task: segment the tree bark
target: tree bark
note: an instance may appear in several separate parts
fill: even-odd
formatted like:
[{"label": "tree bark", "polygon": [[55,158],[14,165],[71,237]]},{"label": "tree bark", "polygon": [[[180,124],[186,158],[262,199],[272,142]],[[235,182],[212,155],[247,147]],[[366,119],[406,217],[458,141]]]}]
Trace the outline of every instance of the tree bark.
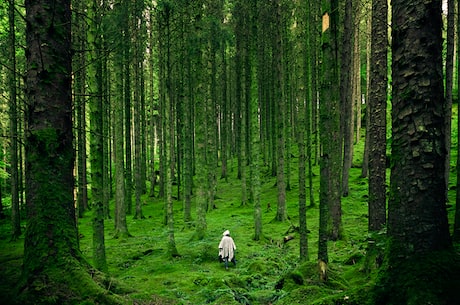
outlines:
[{"label": "tree bark", "polygon": [[103,133],[103,117],[102,92],[103,88],[102,69],[102,35],[101,30],[102,24],[102,7],[98,1],[93,1],[89,9],[91,19],[88,38],[91,46],[90,61],[90,81],[89,85],[90,89],[90,122],[91,126],[90,143],[91,183],[93,214],[93,261],[96,268],[101,271],[107,271],[107,266],[105,249],[104,226],[104,216],[103,193],[104,188],[103,173],[104,166]]},{"label": "tree bark", "polygon": [[[456,200],[456,205],[454,223],[453,240],[460,241],[460,144],[457,147],[457,158],[456,163],[457,177]],[[460,18],[457,18],[457,50],[460,50]],[[457,88],[460,89],[460,63],[457,67]],[[460,119],[457,123],[457,143],[460,143],[460,132],[458,132],[460,129]],[[457,17],[460,13],[460,5],[457,5]]]},{"label": "tree bark", "polygon": [[[115,153],[114,157],[115,169],[115,222],[115,237],[125,237],[129,236],[126,218],[127,211],[125,171],[124,126],[124,109],[125,105],[124,96],[124,85],[123,83],[128,81],[125,77],[124,49],[122,48],[117,50],[115,57],[115,64],[117,76],[117,81],[116,86],[117,94],[114,109],[114,141]],[[118,18],[125,20],[124,14],[125,14],[123,6],[118,8]],[[124,29],[119,27],[118,32],[122,38]]]},{"label": "tree bark", "polygon": [[353,48],[354,42],[353,13],[353,0],[345,0],[345,9],[344,24],[341,51],[340,90],[341,108],[341,131],[343,138],[343,156],[342,181],[341,192],[343,197],[347,197],[349,192],[349,176],[352,163],[353,153],[353,135],[354,128],[353,105],[353,85],[352,77],[353,71]]},{"label": "tree bark", "polygon": [[9,118],[10,128],[9,132],[10,138],[10,148],[11,198],[11,223],[12,227],[11,240],[17,240],[22,233],[21,228],[21,219],[19,201],[19,174],[18,151],[18,112],[17,101],[16,78],[16,48],[15,11],[14,0],[10,0],[8,8],[9,30],[9,58],[11,66],[9,72]]},{"label": "tree bark", "polygon": [[320,209],[320,211],[327,211],[328,215],[326,215],[328,237],[334,241],[342,237],[341,184],[342,152],[341,146],[342,144],[340,129],[340,105],[338,87],[335,85],[339,83],[337,48],[338,38],[338,5],[337,0],[325,0],[323,3],[323,10],[324,14],[322,18],[323,25],[322,34],[322,64],[320,112],[320,136],[322,151],[320,163],[320,204],[326,204],[327,208]]},{"label": "tree bark", "polygon": [[372,6],[372,29],[371,38],[370,75],[369,98],[368,102],[369,112],[368,138],[369,156],[369,181],[368,185],[369,189],[368,214],[369,215],[368,226],[369,232],[375,232],[381,230],[386,223],[386,122],[387,88],[388,84],[387,75],[387,52],[388,30],[387,17],[388,19],[388,7],[387,0],[374,0]]},{"label": "tree bark", "polygon": [[447,0],[448,9],[447,16],[447,42],[445,68],[445,108],[445,137],[447,152],[445,161],[446,201],[448,201],[448,195],[450,171],[451,152],[452,120],[453,86],[454,53],[455,37],[455,5],[453,0]]},{"label": "tree bark", "polygon": [[277,197],[277,211],[275,219],[278,221],[284,221],[287,219],[286,200],[285,162],[285,97],[283,87],[283,49],[282,30],[283,24],[281,14],[280,0],[276,0],[271,4],[274,15],[274,20],[275,24],[282,24],[279,26],[275,26],[275,32],[273,36],[273,51],[275,79],[274,87],[276,108],[276,115],[275,119],[276,125],[276,173]]},{"label": "tree bark", "polygon": [[389,239],[385,267],[377,284],[376,304],[456,304],[460,302],[460,296],[457,288],[460,282],[460,258],[453,250],[449,230],[446,207],[445,159],[446,155],[442,53],[442,33],[441,0],[426,1],[422,0],[393,0],[392,5],[392,78],[393,82],[392,117],[392,156],[390,194],[388,204],[388,235]]},{"label": "tree bark", "polygon": [[27,126],[25,138],[25,154],[27,214],[27,226],[24,245],[23,281],[20,286],[21,293],[14,301],[19,304],[54,303],[66,304],[73,303],[98,303],[111,304],[115,303],[113,297],[109,297],[100,287],[95,284],[89,273],[90,268],[85,262],[79,249],[73,194],[74,183],[73,170],[75,156],[73,146],[71,80],[71,6],[68,0],[53,1],[47,0],[25,1],[27,26],[26,31],[27,49],[26,53],[27,65],[26,86],[27,102]]}]

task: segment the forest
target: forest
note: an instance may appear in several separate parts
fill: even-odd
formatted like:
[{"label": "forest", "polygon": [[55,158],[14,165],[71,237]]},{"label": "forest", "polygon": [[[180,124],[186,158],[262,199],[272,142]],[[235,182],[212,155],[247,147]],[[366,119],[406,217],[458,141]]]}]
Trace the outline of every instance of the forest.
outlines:
[{"label": "forest", "polygon": [[[460,305],[460,123],[458,115],[460,24],[458,0],[4,0],[0,2],[0,304],[97,304],[170,305],[174,304],[277,305],[304,304],[327,305]],[[227,268],[219,260],[219,243],[227,229],[234,240],[236,261]]]}]

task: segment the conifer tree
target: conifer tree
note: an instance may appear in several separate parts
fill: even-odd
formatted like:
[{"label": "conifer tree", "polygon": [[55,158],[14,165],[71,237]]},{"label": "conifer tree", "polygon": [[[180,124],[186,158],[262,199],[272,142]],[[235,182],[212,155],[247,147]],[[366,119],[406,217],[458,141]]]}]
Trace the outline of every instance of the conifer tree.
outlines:
[{"label": "conifer tree", "polygon": [[337,56],[338,22],[338,0],[322,0],[323,13],[322,20],[322,54],[320,108],[320,136],[322,151],[320,163],[320,212],[318,258],[320,264],[321,276],[324,281],[327,277],[327,269],[328,257],[327,240],[335,240],[340,237],[342,228],[341,219],[341,213],[340,170],[342,165],[341,158],[340,116],[339,95],[336,84],[338,83],[338,60]]},{"label": "conifer tree", "polygon": [[104,166],[103,162],[104,158],[103,141],[103,101],[102,97],[103,91],[102,64],[102,22],[103,6],[97,1],[93,1],[88,11],[90,12],[89,43],[92,46],[89,61],[91,63],[89,68],[90,106],[90,125],[91,129],[90,138],[91,185],[93,208],[93,259],[96,269],[103,271],[107,271],[107,266],[105,250],[104,223],[104,212],[103,197],[104,187],[103,174]]},{"label": "conifer tree", "polygon": [[9,119],[10,127],[9,131],[10,141],[10,156],[11,172],[10,176],[11,186],[11,211],[12,231],[11,236],[12,240],[16,240],[22,234],[21,229],[21,219],[19,202],[19,174],[18,151],[18,116],[18,108],[16,84],[16,42],[15,19],[15,0],[10,0],[8,7],[9,31],[9,62],[10,66],[8,75],[9,79],[8,88],[9,86]]},{"label": "conifer tree", "polygon": [[27,226],[24,244],[24,257],[21,283],[18,291],[22,292],[13,300],[19,304],[53,303],[94,303],[117,304],[116,298],[107,295],[105,291],[94,282],[90,274],[90,268],[79,249],[73,193],[74,185],[73,169],[74,165],[74,153],[72,124],[71,69],[71,8],[70,1],[64,0],[57,1],[40,0],[26,2],[27,71],[26,80],[27,112],[27,127],[25,135],[25,145],[27,213]]},{"label": "conifer tree", "polygon": [[392,6],[392,155],[390,186],[388,205],[388,241],[384,266],[376,286],[375,304],[417,304],[429,302],[433,304],[456,304],[460,302],[460,297],[457,290],[460,280],[460,259],[453,249],[449,229],[446,206],[445,158],[446,154],[445,129],[442,54],[442,23],[441,0],[434,0],[427,3],[422,0],[393,0]]}]

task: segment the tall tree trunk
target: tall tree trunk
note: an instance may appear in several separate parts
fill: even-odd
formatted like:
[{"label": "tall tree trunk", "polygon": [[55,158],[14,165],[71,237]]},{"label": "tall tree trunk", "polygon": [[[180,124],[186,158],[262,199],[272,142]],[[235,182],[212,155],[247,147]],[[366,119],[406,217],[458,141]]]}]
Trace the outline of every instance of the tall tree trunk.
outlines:
[{"label": "tall tree trunk", "polygon": [[[262,237],[262,219],[261,200],[260,195],[261,191],[260,174],[260,135],[259,112],[260,105],[263,99],[263,86],[261,83],[261,78],[257,78],[257,102],[253,101],[249,103],[249,129],[251,142],[250,147],[250,161],[249,166],[250,170],[251,192],[251,196],[254,209],[254,240],[260,240]],[[260,51],[258,48],[260,42],[257,38],[257,34],[259,30],[257,11],[257,0],[250,1],[251,26],[252,34],[255,38],[254,45],[254,52]],[[258,62],[258,68],[260,68],[261,62]]]},{"label": "tall tree trunk", "polygon": [[[206,102],[207,94],[205,80],[206,67],[203,52],[200,48],[203,42],[199,40],[194,42],[192,47],[193,51],[196,55],[196,60],[194,61],[195,69],[196,84],[194,92],[195,106],[197,110],[196,117],[196,122],[201,122],[195,125],[196,165],[196,183],[197,187],[196,194],[196,216],[197,218],[196,223],[195,238],[201,240],[205,237],[207,228],[206,215],[208,202],[207,199],[206,181],[207,177],[206,133]],[[195,13],[197,17],[196,23],[196,27],[202,26],[202,16],[201,7],[197,7]],[[197,3],[202,3],[202,1]]]},{"label": "tall tree trunk", "polygon": [[[165,105],[167,110],[165,114],[164,120],[166,128],[164,130],[166,140],[164,144],[165,148],[167,161],[166,162],[166,194],[165,198],[166,204],[166,212],[168,236],[168,254],[172,257],[178,256],[178,252],[175,241],[174,222],[173,196],[172,193],[174,167],[175,167],[175,124],[175,107],[173,98],[169,97],[166,101]],[[170,83],[169,76],[167,82]]]},{"label": "tall tree trunk", "polygon": [[371,35],[370,80],[368,105],[369,109],[369,123],[368,128],[369,144],[369,192],[368,211],[369,217],[368,226],[369,232],[375,232],[381,230],[386,223],[386,122],[388,74],[387,59],[388,26],[387,22],[388,16],[388,7],[387,0],[374,0],[372,4],[372,31]]},{"label": "tall tree trunk", "polygon": [[314,140],[315,136],[315,131],[317,128],[316,124],[317,122],[315,118],[317,105],[317,56],[316,43],[318,34],[316,30],[317,26],[313,25],[317,17],[314,10],[314,6],[317,5],[315,1],[307,0],[307,7],[310,11],[307,16],[308,23],[307,28],[307,50],[309,50],[310,58],[309,59],[304,57],[307,62],[305,65],[307,69],[306,73],[308,81],[305,83],[310,84],[307,91],[306,110],[306,148],[308,172],[308,182],[309,202],[309,206],[312,207],[316,205],[314,196],[313,177],[313,162],[317,163],[316,153],[314,152],[313,145],[318,146],[317,142]]},{"label": "tall tree trunk", "polygon": [[325,12],[322,18],[323,27],[322,38],[322,48],[323,52],[322,57],[321,97],[320,104],[320,129],[322,153],[321,157],[320,200],[327,204],[329,213],[327,230],[329,237],[333,240],[341,239],[342,231],[341,208],[341,179],[342,157],[340,125],[340,105],[338,89],[336,85],[339,79],[338,68],[337,46],[338,42],[338,4],[337,0],[325,0],[323,3],[323,11]]},{"label": "tall tree trunk", "polygon": [[445,197],[448,202],[448,195],[450,171],[451,152],[452,120],[452,104],[453,96],[452,98],[453,82],[454,55],[455,35],[455,9],[454,0],[447,0],[448,9],[447,16],[447,44],[445,68],[445,96],[446,100],[445,105],[445,114],[444,112],[446,127],[445,132],[445,136],[447,152],[445,163],[446,197]]},{"label": "tall tree trunk", "polygon": [[27,123],[25,146],[27,213],[27,226],[24,245],[23,281],[19,290],[21,294],[14,300],[19,304],[34,304],[38,301],[42,303],[113,303],[103,290],[95,284],[89,273],[90,268],[85,262],[79,248],[73,195],[74,185],[73,169],[74,165],[74,154],[72,124],[71,55],[71,6],[68,0],[53,1],[47,0],[25,1],[26,9],[27,73],[26,77]]},{"label": "tall tree trunk", "polygon": [[353,0],[345,0],[345,8],[344,25],[341,49],[340,90],[341,108],[341,131],[343,138],[343,158],[342,181],[341,192],[343,197],[347,197],[349,192],[349,176],[352,163],[353,153],[353,135],[354,128],[353,105],[353,88],[352,84],[353,64],[353,52],[352,52],[354,43],[353,12]]},{"label": "tall tree trunk", "polygon": [[226,39],[223,39],[221,49],[220,47],[222,62],[222,66],[220,79],[222,86],[222,99],[221,116],[221,124],[222,128],[220,129],[221,145],[221,179],[225,179],[225,181],[228,181],[228,168],[229,146],[230,121],[229,108],[228,87],[228,79],[227,75],[228,71],[227,56],[227,43]]},{"label": "tall tree trunk", "polygon": [[[369,152],[369,130],[370,122],[369,115],[370,117],[369,108],[369,99],[370,77],[370,67],[371,39],[368,39],[366,45],[366,95],[365,99],[366,107],[366,116],[365,125],[366,131],[364,149],[362,166],[361,173],[361,177],[364,178],[368,176]],[[371,37],[372,27],[372,17],[371,19],[372,14],[367,12],[373,8],[369,8],[369,4],[365,6],[366,12],[364,15],[368,16],[366,19],[366,35]]]},{"label": "tall tree trunk", "polygon": [[336,84],[338,83],[338,71],[337,44],[338,32],[337,28],[338,16],[338,4],[336,0],[324,0],[322,3],[323,10],[322,23],[322,65],[321,88],[320,113],[320,136],[322,151],[320,163],[320,219],[319,238],[318,257],[320,268],[323,272],[320,275],[323,281],[327,279],[327,271],[326,267],[328,262],[327,242],[329,239],[336,240],[342,235],[341,213],[340,170],[342,165],[341,158],[340,114],[339,95]]},{"label": "tall tree trunk", "polygon": [[91,126],[90,141],[91,185],[93,207],[94,209],[92,222],[93,228],[93,259],[95,267],[99,270],[103,271],[107,271],[107,266],[105,249],[104,228],[104,216],[103,193],[104,188],[103,173],[104,166],[103,135],[103,118],[102,93],[103,89],[102,68],[102,14],[102,7],[98,1],[93,1],[89,10],[91,18],[89,33],[89,41],[91,46],[90,61],[90,98],[90,122]]},{"label": "tall tree trunk", "polygon": [[[124,95],[125,91],[124,82],[127,82],[125,71],[125,58],[123,45],[117,51],[115,58],[116,77],[117,77],[116,89],[117,93],[114,108],[114,126],[115,170],[115,237],[125,237],[129,235],[126,218],[127,210],[125,170],[124,127],[124,112],[125,104]],[[120,15],[118,17],[124,20],[125,9],[122,5],[117,13]],[[118,32],[122,37],[124,31],[122,27],[118,28]]]},{"label": "tall tree trunk", "polygon": [[[432,7],[423,6],[420,0],[412,0],[409,6],[403,1],[396,0],[393,7],[393,90],[393,131],[392,154],[393,158],[391,178],[391,194],[389,204],[389,235],[395,239],[394,244],[402,246],[411,244],[401,253],[407,255],[416,254],[447,247],[451,245],[448,231],[445,202],[445,179],[437,179],[444,176],[444,160],[446,152],[443,109],[442,57],[441,50],[442,42],[441,29],[442,25],[440,0],[432,1]],[[415,231],[408,227],[416,223],[419,229]],[[427,21],[424,14],[430,14],[431,18]],[[411,180],[417,183],[406,183]],[[418,10],[421,6],[426,10]],[[416,66],[413,58],[417,58]],[[431,143],[428,147],[425,143]]]},{"label": "tall tree trunk", "polygon": [[148,136],[149,144],[149,165],[150,185],[149,196],[154,198],[155,194],[155,184],[157,183],[156,179],[155,166],[155,149],[156,145],[155,120],[155,88],[154,84],[155,84],[154,78],[155,74],[155,56],[153,56],[155,48],[155,39],[154,35],[155,27],[154,28],[155,22],[154,16],[151,10],[149,14],[149,18],[148,41],[148,48],[149,52],[148,61],[148,69],[149,81],[148,85],[149,91],[149,115],[147,121],[148,121],[149,137]]},{"label": "tall tree trunk", "polygon": [[208,19],[209,35],[208,43],[209,47],[208,61],[210,66],[208,73],[209,97],[207,107],[208,107],[207,114],[207,139],[208,171],[208,192],[209,204],[208,208],[215,208],[215,199],[217,191],[217,183],[216,168],[218,165],[218,156],[219,152],[218,147],[218,91],[221,91],[217,88],[218,84],[217,80],[218,78],[218,65],[219,45],[221,44],[220,21],[222,19],[223,1],[221,0],[209,0],[206,6],[207,8],[206,14]]},{"label": "tall tree trunk", "polygon": [[183,64],[183,84],[185,92],[183,110],[184,108],[183,132],[184,160],[184,169],[183,173],[184,181],[184,194],[183,198],[184,202],[184,222],[187,227],[191,227],[192,217],[191,213],[192,209],[193,179],[193,161],[194,157],[193,128],[192,120],[193,114],[193,93],[194,79],[192,75],[192,56],[190,48],[192,47],[192,31],[189,30],[189,19],[190,17],[188,13],[191,6],[184,7],[185,12],[183,18],[183,37],[185,46],[183,52],[184,61]]},{"label": "tall tree trunk", "polygon": [[[321,58],[320,45],[322,24],[321,19],[322,14],[321,7],[322,6],[320,1],[310,0],[310,24],[312,25],[310,28],[310,44],[311,56],[310,60],[311,70],[311,89],[310,93],[311,107],[310,105],[311,113],[311,124],[312,134],[311,139],[313,151],[311,155],[313,158],[315,166],[319,163],[321,150],[320,143],[319,118],[320,118],[319,111],[320,89],[320,68]],[[313,203],[311,200],[310,205]]]},{"label": "tall tree trunk", "polygon": [[77,51],[74,56],[74,87],[75,95],[74,102],[76,126],[77,168],[77,206],[78,217],[81,218],[84,216],[84,212],[88,209],[87,174],[86,119],[86,88],[87,68],[86,70],[87,54],[83,51],[87,49],[87,26],[83,19],[79,14],[86,9],[87,4],[80,1],[77,5],[74,12],[73,27],[74,47]]},{"label": "tall tree trunk", "polygon": [[375,246],[375,234],[385,227],[386,221],[386,131],[387,92],[388,80],[387,76],[388,70],[387,64],[388,18],[388,7],[387,0],[374,0],[372,3],[372,33],[371,38],[370,71],[370,83],[369,87],[368,112],[369,116],[368,121],[367,138],[369,150],[368,159],[369,178],[368,179],[368,214],[369,248],[367,253],[368,267],[370,270],[378,268],[382,259],[381,249]]},{"label": "tall tree trunk", "polygon": [[[102,174],[103,188],[102,202],[103,206],[103,214],[105,219],[111,219],[110,210],[110,200],[113,196],[112,187],[112,167],[111,160],[113,144],[111,134],[112,119],[111,110],[111,101],[110,97],[111,95],[109,83],[110,74],[110,70],[108,66],[108,56],[102,56],[102,99],[102,130],[103,138],[102,149],[104,153],[103,156],[103,170]],[[102,44],[103,52],[107,52],[108,48],[107,40],[103,37],[101,42]],[[105,0],[102,4],[104,16],[108,10],[108,4]],[[106,21],[105,23],[103,19],[103,28],[107,27]]]},{"label": "tall tree trunk", "polygon": [[306,6],[308,4],[302,0],[295,9],[295,21],[297,25],[296,32],[294,32],[295,41],[294,50],[295,68],[294,72],[295,77],[295,99],[297,102],[297,115],[296,126],[300,126],[293,131],[297,136],[297,142],[299,154],[298,169],[298,173],[299,193],[298,197],[299,203],[298,207],[299,211],[299,255],[301,261],[308,261],[309,254],[308,249],[306,206],[306,188],[307,178],[306,174],[307,170],[306,166],[307,159],[311,157],[306,155],[306,141],[308,141],[309,123],[306,118],[307,114],[307,107],[309,107],[308,94],[310,88],[309,79],[309,59],[304,55],[308,49],[309,33],[308,18]]},{"label": "tall tree trunk", "polygon": [[[457,154],[456,167],[457,177],[456,200],[456,205],[454,223],[453,238],[456,242],[460,241],[460,145],[457,145]],[[460,18],[457,18],[457,51],[460,51]],[[460,90],[460,63],[457,66],[457,89]],[[458,132],[460,129],[460,120],[457,120],[457,143],[460,143],[460,132]],[[457,16],[460,16],[460,5],[457,5]],[[460,95],[457,96],[460,97]]]},{"label": "tall tree trunk", "polygon": [[[278,221],[284,221],[287,219],[286,198],[285,164],[285,105],[286,99],[283,88],[283,58],[282,29],[275,25],[275,32],[273,36],[273,48],[275,80],[275,84],[274,88],[275,92],[276,114],[276,158],[277,164],[276,169],[277,199],[277,211],[275,219]],[[284,26],[281,19],[281,9],[280,0],[275,0],[271,3],[274,16],[274,20],[275,24],[282,24]]]},{"label": "tall tree trunk", "polygon": [[133,153],[132,144],[132,81],[131,68],[133,52],[132,43],[133,28],[131,19],[132,1],[128,0],[121,0],[124,11],[122,14],[122,18],[123,33],[121,46],[122,46],[124,68],[123,72],[124,88],[123,94],[124,100],[124,137],[125,159],[124,169],[125,171],[125,192],[126,214],[131,215],[132,213],[132,202],[133,180],[132,151]]},{"label": "tall tree trunk", "polygon": [[355,143],[359,143],[361,138],[362,116],[361,87],[361,41],[361,26],[360,28],[361,20],[361,16],[362,4],[360,0],[356,0],[354,5],[353,28],[354,33],[353,54],[352,85],[353,89],[352,96],[353,109],[352,110],[353,119],[356,123],[355,124]]},{"label": "tall tree trunk", "polygon": [[21,229],[21,219],[19,201],[19,181],[18,146],[18,115],[16,81],[16,42],[15,19],[15,0],[10,0],[8,9],[9,29],[9,58],[10,62],[9,83],[9,118],[10,128],[9,132],[10,138],[10,152],[11,194],[11,214],[12,228],[11,239],[16,240],[22,234]]},{"label": "tall tree trunk", "polygon": [[142,148],[143,140],[142,133],[143,135],[142,108],[143,85],[142,87],[143,79],[143,61],[144,63],[143,49],[144,43],[140,40],[144,38],[142,24],[143,5],[138,0],[134,4],[134,15],[133,42],[135,47],[134,52],[133,64],[134,68],[134,98],[133,102],[134,114],[133,118],[134,122],[133,138],[134,140],[134,161],[135,205],[134,219],[143,219],[141,196],[145,188],[145,183],[143,179],[143,168],[145,168],[145,163],[142,162],[143,158]]},{"label": "tall tree trunk", "polygon": [[386,267],[377,284],[376,304],[460,304],[460,296],[457,288],[460,283],[460,260],[453,250],[449,232],[446,205],[445,157],[446,155],[442,57],[442,33],[441,0],[426,1],[422,0],[393,0],[392,5],[392,78],[393,82],[392,117],[392,159],[390,193],[388,204],[388,231],[389,243],[387,247]]}]

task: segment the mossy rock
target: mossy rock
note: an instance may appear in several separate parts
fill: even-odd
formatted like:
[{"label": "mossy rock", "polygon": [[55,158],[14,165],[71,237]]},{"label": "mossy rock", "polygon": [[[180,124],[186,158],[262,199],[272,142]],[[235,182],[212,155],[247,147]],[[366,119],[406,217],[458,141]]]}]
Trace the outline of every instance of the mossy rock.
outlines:
[{"label": "mossy rock", "polygon": [[280,273],[284,268],[273,258],[267,258],[259,257],[250,262],[248,266],[246,268],[245,274],[260,274],[269,276],[270,275],[275,275]]},{"label": "mossy rock", "polygon": [[223,294],[214,301],[208,304],[217,305],[240,305],[240,303],[234,299],[233,295],[230,290],[228,293]]},{"label": "mossy rock", "polygon": [[267,266],[266,261],[260,260],[262,259],[258,259],[252,262],[251,262],[247,268],[247,272],[251,274],[256,273],[265,273],[267,268]]},{"label": "mossy rock", "polygon": [[222,281],[225,285],[232,289],[238,288],[242,288],[246,286],[246,277],[242,276],[234,275],[236,274],[230,274],[232,275],[228,275],[223,278]]},{"label": "mossy rock", "polygon": [[[321,287],[317,286],[298,286],[298,288],[284,293],[275,304],[280,305],[289,305],[300,304],[304,305],[311,304],[312,300],[316,299],[321,295],[325,295],[325,293]],[[279,293],[284,291],[283,290],[279,290]]]},{"label": "mossy rock", "polygon": [[193,252],[193,256],[192,256],[194,263],[213,262],[213,261],[218,262],[218,255],[216,250],[214,246],[209,243],[203,242],[199,242],[195,247],[196,250]]},{"label": "mossy rock", "polygon": [[257,304],[272,304],[274,303],[285,295],[284,291],[269,289],[265,289],[261,290],[255,290],[251,292],[251,299]]}]

